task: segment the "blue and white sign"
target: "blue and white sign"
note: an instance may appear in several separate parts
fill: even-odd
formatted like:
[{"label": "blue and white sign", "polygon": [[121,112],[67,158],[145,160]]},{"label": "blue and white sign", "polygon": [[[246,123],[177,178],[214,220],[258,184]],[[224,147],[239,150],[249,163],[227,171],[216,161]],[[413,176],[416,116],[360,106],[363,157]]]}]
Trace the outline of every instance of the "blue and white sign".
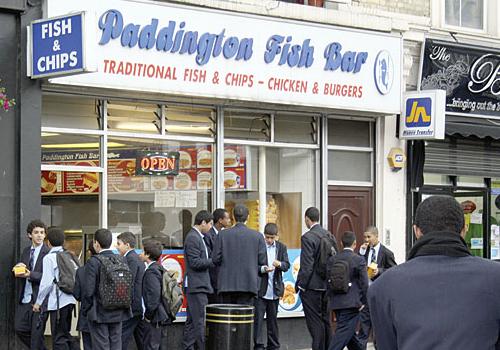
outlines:
[{"label": "blue and white sign", "polygon": [[136,0],[49,0],[47,4],[47,16],[58,16],[75,10],[84,11],[93,18],[88,25],[88,30],[96,30],[95,39],[88,47],[88,56],[95,59],[99,69],[94,73],[51,79],[50,83],[79,86],[190,96],[320,107],[390,114],[401,113],[402,49],[402,38],[393,34],[348,29],[313,23],[308,23],[269,17],[154,1]]},{"label": "blue and white sign", "polygon": [[30,43],[29,50],[30,56],[28,60],[28,74],[33,78],[66,75],[81,72],[86,69],[85,63],[84,42],[84,12],[80,13],[35,21],[31,23],[30,31]]},{"label": "blue and white sign", "polygon": [[418,92],[409,92],[405,94],[400,121],[400,139],[444,139],[445,125],[445,112],[446,90],[426,90]]}]

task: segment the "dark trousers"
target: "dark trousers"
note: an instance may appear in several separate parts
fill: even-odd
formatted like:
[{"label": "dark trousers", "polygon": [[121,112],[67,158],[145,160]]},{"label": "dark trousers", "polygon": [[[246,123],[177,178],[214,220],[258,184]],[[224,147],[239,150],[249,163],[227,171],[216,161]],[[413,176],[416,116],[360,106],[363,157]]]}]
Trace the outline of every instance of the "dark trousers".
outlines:
[{"label": "dark trousers", "polygon": [[19,304],[16,309],[15,320],[15,330],[18,337],[26,349],[37,350],[46,350],[44,342],[44,333],[46,324],[48,317],[48,312],[38,313],[34,313],[32,310],[32,304],[28,303],[29,304]]},{"label": "dark trousers", "polygon": [[346,346],[350,350],[363,350],[363,345],[359,340],[356,334],[356,328],[360,317],[360,313],[358,309],[342,309],[340,310],[335,310],[336,317],[337,321],[337,327],[335,332],[331,340],[330,347],[329,345],[328,350],[343,350]]},{"label": "dark trousers", "polygon": [[133,335],[137,347],[139,348],[141,342],[141,338],[138,330],[138,326],[141,321],[142,317],[140,316],[135,316],[123,322],[122,323],[122,350],[127,350]]},{"label": "dark trousers", "polygon": [[[254,350],[276,350],[280,348],[279,337],[279,333],[277,320],[277,316],[279,300],[269,300],[262,298],[257,298],[255,304],[254,336]],[[267,338],[267,347],[264,346],[262,330],[263,330],[264,316],[266,314]]]},{"label": "dark trousers", "polygon": [[325,291],[308,290],[299,292],[302,303],[307,327],[312,338],[312,350],[327,350],[331,334],[330,317],[327,308],[327,300]]},{"label": "dark trousers", "polygon": [[208,295],[208,304],[218,304],[222,303],[220,296],[216,293],[213,293]]},{"label": "dark trousers", "polygon": [[52,339],[52,350],[70,350],[73,340],[70,333],[71,329],[72,314],[75,304],[69,304],[56,311],[49,311],[50,316],[50,320]]},{"label": "dark trousers", "polygon": [[189,293],[189,287],[186,294],[187,298],[187,320],[184,328],[183,341],[183,350],[195,350],[195,344],[198,350],[205,350],[205,307],[208,303],[208,298],[206,293]]},{"label": "dark trousers", "polygon": [[93,321],[89,321],[89,326],[92,339],[92,350],[122,350],[121,333],[122,326],[122,322],[108,323],[98,323]]},{"label": "dark trousers", "polygon": [[154,324],[145,320],[141,320],[137,328],[140,339],[141,337],[140,345],[138,342],[137,345],[139,350],[159,350],[161,345],[162,331],[163,328],[156,324]]},{"label": "dark trousers", "polygon": [[360,329],[358,333],[358,338],[363,345],[363,349],[366,349],[370,332],[372,327],[371,322],[370,316],[370,312],[367,304],[363,309],[360,314]]},{"label": "dark trousers", "polygon": [[92,341],[91,336],[89,332],[82,331],[81,333],[83,344],[83,349],[86,350],[92,350]]},{"label": "dark trousers", "polygon": [[245,305],[254,306],[255,302],[255,294],[248,292],[223,292],[219,294],[220,298],[220,302],[224,304],[232,304]]}]

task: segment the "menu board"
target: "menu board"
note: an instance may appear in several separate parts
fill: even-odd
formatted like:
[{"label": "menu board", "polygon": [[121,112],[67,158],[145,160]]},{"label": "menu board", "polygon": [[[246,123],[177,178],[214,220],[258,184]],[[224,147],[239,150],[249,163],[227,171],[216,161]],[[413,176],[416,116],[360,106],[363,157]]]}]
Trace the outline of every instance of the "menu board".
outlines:
[{"label": "menu board", "polygon": [[[213,158],[212,145],[200,146],[163,147],[157,151],[166,152],[179,152],[179,174],[175,176],[169,175],[136,175],[138,153],[146,151],[142,149],[130,149],[110,150],[107,161],[108,171],[108,193],[135,193],[168,190],[184,191],[197,190],[211,190],[213,183],[213,176],[212,172]],[[99,193],[99,174],[95,173],[46,171],[41,174],[41,195],[92,194]],[[224,188],[229,189],[247,189],[247,158],[245,146],[235,145],[227,145],[224,151]],[[55,164],[93,166],[99,166],[99,155],[97,151],[91,151],[43,152],[41,161],[45,164]]]}]

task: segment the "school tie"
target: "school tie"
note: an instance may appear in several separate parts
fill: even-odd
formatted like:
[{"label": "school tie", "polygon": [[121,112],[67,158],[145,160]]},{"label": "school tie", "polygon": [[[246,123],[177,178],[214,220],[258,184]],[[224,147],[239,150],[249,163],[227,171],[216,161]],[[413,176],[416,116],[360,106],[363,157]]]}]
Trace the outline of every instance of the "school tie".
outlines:
[{"label": "school tie", "polygon": [[32,271],[33,270],[34,260],[34,256],[35,248],[31,248],[30,253],[29,265],[28,267],[29,271]]},{"label": "school tie", "polygon": [[374,247],[372,247],[371,250],[372,256],[371,254],[371,259],[370,263],[376,263],[376,253]]}]

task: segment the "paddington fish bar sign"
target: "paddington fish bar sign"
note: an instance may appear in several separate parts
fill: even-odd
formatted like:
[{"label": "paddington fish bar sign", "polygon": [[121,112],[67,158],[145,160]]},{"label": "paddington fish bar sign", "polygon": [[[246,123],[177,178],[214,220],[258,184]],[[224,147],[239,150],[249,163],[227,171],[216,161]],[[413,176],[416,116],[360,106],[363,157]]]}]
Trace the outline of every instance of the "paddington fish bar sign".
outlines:
[{"label": "paddington fish bar sign", "polygon": [[350,109],[392,113],[399,113],[401,104],[401,64],[402,42],[400,37],[390,35],[348,30],[324,25],[294,22],[275,18],[228,12],[161,2],[120,0],[97,1],[53,0],[47,2],[49,16],[58,16],[77,9],[91,14],[95,21],[89,25],[97,32],[95,40],[88,48],[88,54],[97,59],[98,69],[95,73],[51,79],[53,83],[72,85],[197,96]]},{"label": "paddington fish bar sign", "polygon": [[402,110],[402,114],[400,120],[400,139],[444,139],[445,123],[445,112],[446,90],[427,90],[418,92],[410,92],[406,93],[403,100],[404,102]]}]

